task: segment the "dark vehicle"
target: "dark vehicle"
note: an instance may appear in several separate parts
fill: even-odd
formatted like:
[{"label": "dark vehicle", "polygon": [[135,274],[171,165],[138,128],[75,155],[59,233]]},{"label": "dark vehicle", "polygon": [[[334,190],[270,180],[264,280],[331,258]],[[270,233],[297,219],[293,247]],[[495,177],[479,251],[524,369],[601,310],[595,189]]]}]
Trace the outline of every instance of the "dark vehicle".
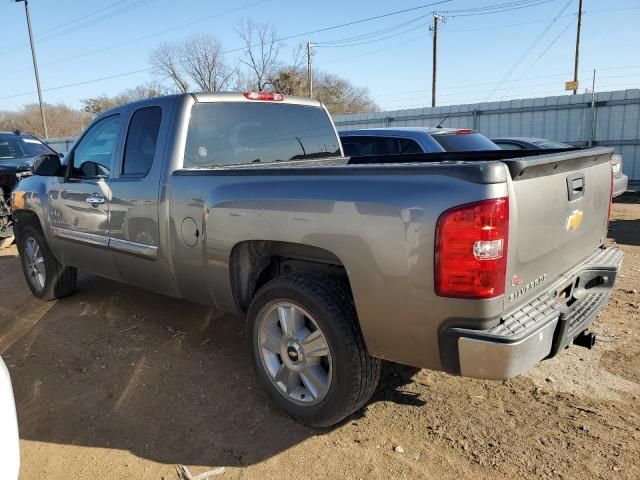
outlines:
[{"label": "dark vehicle", "polygon": [[[543,138],[527,137],[507,137],[491,139],[491,140],[503,150],[521,150],[558,149],[565,149],[576,148],[571,145]],[[622,156],[618,154],[613,154],[611,160],[613,175],[613,197],[619,196],[626,191],[628,184],[628,176],[622,173]]]},{"label": "dark vehicle", "polygon": [[13,231],[11,218],[10,199],[11,192],[21,176],[29,174],[35,157],[45,154],[57,154],[50,147],[31,135],[7,132],[0,132],[0,248],[4,248],[13,242]]},{"label": "dark vehicle", "polygon": [[565,149],[574,148],[572,145],[543,138],[527,137],[509,137],[507,138],[496,138],[491,140],[503,150],[527,150],[550,149]]},{"label": "dark vehicle", "polygon": [[450,152],[471,151],[500,150],[491,140],[473,130],[435,127],[398,127],[396,128],[378,128],[343,131],[339,132],[340,139],[346,156],[355,157],[363,156]]}]

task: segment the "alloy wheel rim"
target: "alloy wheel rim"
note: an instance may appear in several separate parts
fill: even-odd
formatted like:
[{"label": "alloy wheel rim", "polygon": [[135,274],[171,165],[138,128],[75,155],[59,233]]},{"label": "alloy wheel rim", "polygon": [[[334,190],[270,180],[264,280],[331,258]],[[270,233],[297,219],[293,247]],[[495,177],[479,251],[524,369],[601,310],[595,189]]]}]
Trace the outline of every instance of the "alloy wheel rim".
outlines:
[{"label": "alloy wheel rim", "polygon": [[332,359],[330,349],[326,338],[315,320],[301,307],[290,302],[280,302],[269,306],[262,311],[258,319],[258,345],[261,361],[273,385],[287,398],[297,404],[310,405],[322,401],[328,393],[332,378]]},{"label": "alloy wheel rim", "polygon": [[28,278],[31,284],[39,290],[44,289],[46,278],[46,271],[42,251],[37,241],[33,238],[29,237],[26,242],[25,247],[25,253],[26,267]]}]

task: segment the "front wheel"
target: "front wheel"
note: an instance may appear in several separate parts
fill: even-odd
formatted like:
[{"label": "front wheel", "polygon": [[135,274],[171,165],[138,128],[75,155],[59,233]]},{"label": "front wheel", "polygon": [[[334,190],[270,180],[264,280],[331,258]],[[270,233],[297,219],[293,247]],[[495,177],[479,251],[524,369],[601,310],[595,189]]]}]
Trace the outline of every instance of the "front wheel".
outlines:
[{"label": "front wheel", "polygon": [[28,285],[34,295],[42,300],[50,300],[64,297],[72,293],[75,289],[77,274],[76,268],[64,266],[59,263],[49,248],[40,229],[32,225],[28,225],[21,231],[19,249],[23,271]]},{"label": "front wheel", "polygon": [[381,362],[367,353],[350,296],[344,287],[329,277],[317,275],[286,275],[268,282],[256,294],[248,313],[248,326],[257,377],[262,386],[277,405],[295,420],[314,427],[326,427],[337,423],[363,406],[373,394],[379,378]]}]

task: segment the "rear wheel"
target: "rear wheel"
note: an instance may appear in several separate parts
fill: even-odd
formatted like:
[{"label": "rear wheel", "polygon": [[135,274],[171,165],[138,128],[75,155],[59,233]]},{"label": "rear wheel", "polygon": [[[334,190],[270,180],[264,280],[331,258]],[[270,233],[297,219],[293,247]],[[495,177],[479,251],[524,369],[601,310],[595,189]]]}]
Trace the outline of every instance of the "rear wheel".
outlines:
[{"label": "rear wheel", "polygon": [[40,229],[32,225],[27,225],[21,232],[19,249],[23,271],[28,285],[34,295],[44,300],[48,300],[65,297],[75,291],[77,272],[75,268],[64,266],[58,262],[50,250]]},{"label": "rear wheel", "polygon": [[346,289],[329,277],[312,275],[288,275],[271,280],[258,291],[249,310],[248,325],[256,372],[260,383],[277,405],[298,422],[317,427],[325,427],[337,423],[363,406],[375,390],[380,374],[380,360],[368,355],[360,332],[355,310]]}]

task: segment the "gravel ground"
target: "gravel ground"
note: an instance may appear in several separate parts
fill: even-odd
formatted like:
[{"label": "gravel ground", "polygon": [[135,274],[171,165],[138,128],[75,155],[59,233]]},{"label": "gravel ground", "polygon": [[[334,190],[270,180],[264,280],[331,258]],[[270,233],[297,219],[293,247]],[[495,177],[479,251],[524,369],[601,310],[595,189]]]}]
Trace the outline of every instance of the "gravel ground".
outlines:
[{"label": "gravel ground", "polygon": [[32,297],[24,281],[14,247],[0,253],[0,351],[13,377],[21,433],[22,479],[176,479],[175,464],[186,464],[194,474],[220,466],[226,466],[225,479],[425,478],[430,479],[491,478],[640,479],[640,195],[625,194],[614,204],[610,235],[626,252],[624,266],[614,294],[594,327],[601,339],[593,350],[572,347],[524,375],[506,382],[481,381],[389,364],[385,365],[382,381],[372,401],[357,416],[332,429],[315,431],[294,423],[274,408],[255,383],[238,320],[203,307],[90,276],[81,276],[79,293],[58,302],[42,303]]}]

